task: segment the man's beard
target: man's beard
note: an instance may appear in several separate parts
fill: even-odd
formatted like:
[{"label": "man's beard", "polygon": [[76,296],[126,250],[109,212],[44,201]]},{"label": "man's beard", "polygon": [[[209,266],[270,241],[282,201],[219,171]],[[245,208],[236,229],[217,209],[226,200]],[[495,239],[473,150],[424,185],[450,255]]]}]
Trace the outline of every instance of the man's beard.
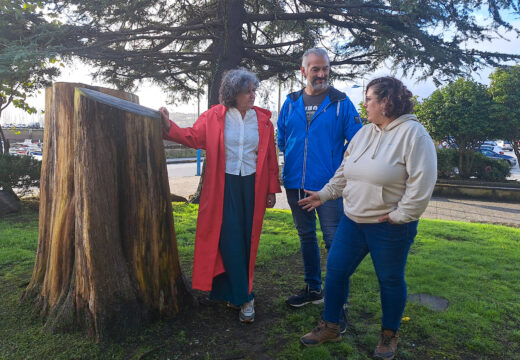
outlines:
[{"label": "man's beard", "polygon": [[[326,78],[316,78],[311,81],[311,87],[316,90],[321,90],[325,89],[329,86],[328,81],[328,77],[324,77]],[[318,81],[320,80],[324,81],[320,84],[317,84],[317,80]]]}]

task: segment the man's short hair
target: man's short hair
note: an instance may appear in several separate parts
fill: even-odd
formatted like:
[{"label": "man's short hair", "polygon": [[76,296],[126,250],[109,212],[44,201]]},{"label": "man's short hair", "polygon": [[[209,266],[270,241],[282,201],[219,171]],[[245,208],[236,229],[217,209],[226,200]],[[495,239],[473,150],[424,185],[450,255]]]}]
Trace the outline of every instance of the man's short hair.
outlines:
[{"label": "man's short hair", "polygon": [[305,51],[302,58],[302,67],[306,69],[307,69],[308,63],[308,57],[311,53],[317,56],[322,57],[326,59],[328,64],[330,65],[330,60],[328,55],[326,51],[322,48],[314,47],[316,48],[312,48]]}]

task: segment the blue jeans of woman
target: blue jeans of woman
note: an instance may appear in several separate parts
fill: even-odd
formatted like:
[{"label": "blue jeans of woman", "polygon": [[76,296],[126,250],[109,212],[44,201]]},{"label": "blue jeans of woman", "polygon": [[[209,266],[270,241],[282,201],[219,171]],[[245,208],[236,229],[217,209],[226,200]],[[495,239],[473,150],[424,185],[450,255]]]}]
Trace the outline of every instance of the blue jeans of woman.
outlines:
[{"label": "blue jeans of woman", "polygon": [[382,308],[382,328],[397,331],[406,305],[407,291],[405,279],[405,268],[409,249],[417,233],[417,227],[418,221],[398,225],[394,225],[387,222],[366,224],[355,222],[343,215],[340,221],[332,246],[328,255],[325,288],[325,305],[322,317],[325,321],[338,323],[340,319],[342,306],[345,301],[345,294],[348,294],[350,277],[367,254],[370,253],[379,283]]},{"label": "blue jeans of woman", "polygon": [[309,286],[309,290],[321,291],[322,283],[321,275],[320,254],[316,231],[316,211],[318,215],[326,249],[329,250],[333,240],[341,217],[343,212],[342,198],[328,201],[316,209],[310,212],[301,208],[298,204],[299,200],[305,197],[303,190],[293,189],[286,189],[286,193],[289,205],[291,209],[293,219],[299,236],[304,268],[304,280]]}]

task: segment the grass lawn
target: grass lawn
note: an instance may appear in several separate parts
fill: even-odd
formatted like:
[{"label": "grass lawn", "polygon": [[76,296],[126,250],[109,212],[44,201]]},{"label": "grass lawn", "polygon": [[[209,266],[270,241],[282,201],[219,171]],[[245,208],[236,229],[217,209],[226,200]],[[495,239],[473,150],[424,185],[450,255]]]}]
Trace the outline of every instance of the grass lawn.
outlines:
[{"label": "grass lawn", "polygon": [[[51,334],[41,331],[42,323],[29,304],[20,304],[19,297],[30,278],[37,247],[38,217],[35,206],[25,203],[21,213],[0,219],[0,359],[287,359],[370,359],[377,340],[381,314],[377,279],[370,258],[365,259],[352,279],[348,331],[341,342],[312,348],[302,348],[298,339],[317,324],[322,308],[314,305],[294,310],[285,305],[284,298],[303,287],[303,275],[299,245],[290,212],[281,210],[267,210],[256,267],[255,286],[257,318],[252,325],[239,324],[237,312],[220,304],[188,310],[175,319],[160,321],[127,331],[118,338],[100,343],[89,341],[83,333]],[[424,293],[443,297],[449,301],[448,310],[435,312],[421,305],[408,303],[404,316],[410,319],[401,325],[398,359],[520,359],[520,229],[501,226],[432,220],[421,220],[418,235],[410,253],[407,268],[408,294]],[[191,275],[196,213],[196,206],[176,203],[173,208],[181,263],[186,275]]]}]

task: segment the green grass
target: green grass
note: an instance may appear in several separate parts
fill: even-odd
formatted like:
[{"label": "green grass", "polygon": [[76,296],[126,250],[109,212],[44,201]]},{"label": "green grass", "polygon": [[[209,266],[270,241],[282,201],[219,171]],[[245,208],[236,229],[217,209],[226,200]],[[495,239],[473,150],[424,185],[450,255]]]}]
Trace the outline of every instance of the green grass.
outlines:
[{"label": "green grass", "polygon": [[[118,339],[98,344],[86,339],[83,333],[51,334],[42,331],[42,322],[27,304],[20,304],[19,297],[30,276],[37,246],[38,228],[36,212],[25,206],[21,214],[0,219],[0,359],[138,359],[142,356],[148,359],[206,359],[235,358],[240,355],[240,349],[232,349],[230,343],[220,340],[221,334],[213,330],[220,326],[225,330],[251,332],[263,346],[263,353],[275,359],[370,359],[377,339],[381,315],[378,285],[370,258],[366,258],[352,277],[348,331],[342,342],[308,349],[300,346],[299,338],[317,324],[323,306],[309,306],[297,310],[289,309],[284,303],[284,298],[303,285],[299,245],[290,212],[280,210],[267,210],[257,261],[255,284],[259,304],[265,317],[269,316],[270,323],[261,328],[261,321],[249,327],[232,327],[219,319],[207,326],[211,313],[203,309],[186,314],[180,321],[165,321],[143,326]],[[443,297],[449,301],[448,310],[435,312],[423,306],[408,303],[404,316],[411,318],[402,324],[398,359],[520,359],[520,229],[502,226],[431,220],[422,220],[408,259],[407,278],[409,294],[425,293]],[[190,276],[197,206],[174,203],[175,224],[181,264],[186,274]],[[249,359],[261,358],[262,353],[251,352]],[[240,345],[241,339],[236,337],[232,343]]]}]

